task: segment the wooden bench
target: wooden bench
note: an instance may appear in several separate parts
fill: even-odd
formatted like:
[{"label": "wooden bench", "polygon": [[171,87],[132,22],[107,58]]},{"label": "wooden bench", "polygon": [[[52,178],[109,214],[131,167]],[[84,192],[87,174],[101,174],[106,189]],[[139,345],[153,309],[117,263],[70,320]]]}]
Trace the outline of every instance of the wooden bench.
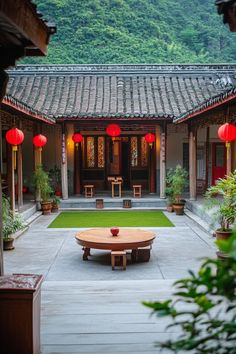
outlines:
[{"label": "wooden bench", "polygon": [[94,185],[84,185],[85,194],[85,198],[92,198],[94,195]]},{"label": "wooden bench", "polygon": [[[112,270],[114,270],[116,265],[119,264],[120,266],[121,262],[121,256],[122,258],[123,270],[126,270],[127,259],[126,255],[126,251],[111,251],[111,260]],[[117,264],[116,262],[117,259]]]},{"label": "wooden bench", "polygon": [[141,185],[133,185],[133,194],[134,198],[136,197],[140,198],[141,197],[141,193],[142,187]]},{"label": "wooden bench", "polygon": [[131,253],[131,259],[132,263],[139,262],[148,262],[150,260],[151,250],[151,246],[145,246],[147,247],[142,247],[137,249],[133,249]]}]

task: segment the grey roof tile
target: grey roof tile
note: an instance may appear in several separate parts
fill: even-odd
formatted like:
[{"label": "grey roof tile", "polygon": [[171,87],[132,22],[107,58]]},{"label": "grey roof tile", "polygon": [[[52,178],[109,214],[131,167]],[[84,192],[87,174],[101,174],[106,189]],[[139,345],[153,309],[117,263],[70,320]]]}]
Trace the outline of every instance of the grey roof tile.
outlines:
[{"label": "grey roof tile", "polygon": [[132,118],[159,119],[177,119],[199,109],[210,102],[219,102],[223,96],[233,94],[236,86],[236,65],[108,65],[43,65],[41,66],[20,66],[13,70],[9,71],[10,77],[6,99],[16,101],[22,106],[50,118],[62,119],[117,118],[125,119]]}]

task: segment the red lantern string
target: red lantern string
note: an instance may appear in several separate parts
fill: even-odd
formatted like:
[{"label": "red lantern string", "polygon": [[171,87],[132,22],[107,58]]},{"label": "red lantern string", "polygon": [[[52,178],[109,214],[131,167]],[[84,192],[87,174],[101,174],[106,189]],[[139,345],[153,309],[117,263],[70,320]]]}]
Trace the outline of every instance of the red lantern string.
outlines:
[{"label": "red lantern string", "polygon": [[149,145],[152,149],[152,146],[155,140],[155,135],[151,133],[149,133],[144,136],[146,137],[144,137],[146,142],[150,144]]},{"label": "red lantern string", "polygon": [[115,137],[119,136],[121,132],[121,129],[119,125],[115,124],[109,124],[106,129],[106,131],[107,135],[111,136],[113,141],[114,141]]},{"label": "red lantern string", "polygon": [[74,141],[76,148],[78,148],[78,144],[82,142],[83,138],[84,137],[80,134],[78,133],[74,133],[76,134],[73,134],[72,139]]},{"label": "red lantern string", "polygon": [[16,153],[18,149],[17,146],[21,144],[24,140],[24,134],[20,129],[16,128],[11,128],[13,129],[8,130],[6,134],[6,140],[9,144],[13,145],[12,146],[13,155],[14,169],[16,169]]},{"label": "red lantern string", "polygon": [[221,140],[225,142],[226,147],[227,151],[227,159],[229,159],[230,142],[236,139],[236,126],[233,125],[229,123],[226,123],[219,127],[218,131],[218,135]]}]

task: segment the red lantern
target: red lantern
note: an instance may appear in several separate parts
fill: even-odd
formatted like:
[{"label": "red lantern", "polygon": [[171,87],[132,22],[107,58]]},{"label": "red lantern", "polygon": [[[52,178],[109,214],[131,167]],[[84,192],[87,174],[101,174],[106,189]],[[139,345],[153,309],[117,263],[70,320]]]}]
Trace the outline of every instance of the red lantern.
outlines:
[{"label": "red lantern", "polygon": [[108,135],[112,137],[112,139],[113,141],[115,137],[119,136],[121,132],[121,127],[120,129],[119,125],[115,124],[109,124],[106,129],[106,131],[107,135]]},{"label": "red lantern", "polygon": [[230,142],[236,139],[236,126],[233,125],[228,123],[224,123],[218,130],[218,135],[220,139],[226,142]]},{"label": "red lantern", "polygon": [[144,137],[146,142],[149,143],[149,144],[151,148],[153,143],[154,143],[155,139],[155,135],[151,133],[149,133],[144,136],[146,137]]},{"label": "red lantern", "polygon": [[225,141],[226,145],[227,153],[227,160],[229,159],[230,143],[232,141],[236,139],[236,126],[233,125],[228,123],[224,123],[218,130],[218,135],[221,140]]},{"label": "red lantern", "polygon": [[21,130],[16,128],[11,128],[13,129],[8,130],[6,134],[6,139],[8,143],[15,146],[19,145],[23,142],[24,138],[24,134]]},{"label": "red lantern", "polygon": [[24,134],[21,130],[16,128],[11,128],[13,129],[8,130],[6,134],[6,139],[8,143],[12,145],[13,156],[14,168],[15,170],[16,168],[16,158],[17,146],[21,144],[23,142],[24,138]]},{"label": "red lantern", "polygon": [[38,135],[33,137],[33,143],[35,147],[41,148],[47,143],[47,139],[44,135],[40,134]]},{"label": "red lantern", "polygon": [[77,149],[78,149],[78,144],[82,142],[83,138],[84,137],[80,134],[78,133],[74,133],[76,134],[73,134],[72,139],[74,142]]}]

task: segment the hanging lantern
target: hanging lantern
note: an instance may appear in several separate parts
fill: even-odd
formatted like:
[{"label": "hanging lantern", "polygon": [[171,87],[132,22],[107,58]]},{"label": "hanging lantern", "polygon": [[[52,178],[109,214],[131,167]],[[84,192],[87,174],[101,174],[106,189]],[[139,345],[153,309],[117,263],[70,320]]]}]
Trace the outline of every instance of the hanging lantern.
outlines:
[{"label": "hanging lantern", "polygon": [[114,142],[115,138],[115,137],[119,136],[121,132],[121,127],[120,129],[119,125],[115,124],[109,124],[106,129],[107,136],[108,135],[113,138],[112,139]]},{"label": "hanging lantern", "polygon": [[73,134],[72,139],[74,141],[76,148],[78,148],[78,144],[82,142],[83,138],[84,137],[80,134],[78,133],[74,133],[76,134]]},{"label": "hanging lantern", "polygon": [[10,144],[12,145],[13,156],[14,164],[14,169],[16,169],[16,158],[17,146],[21,144],[23,142],[24,138],[24,134],[20,129],[16,128],[11,128],[13,129],[8,130],[6,134],[6,141]]},{"label": "hanging lantern", "polygon": [[47,138],[43,135],[42,134],[38,134],[38,135],[33,137],[33,143],[35,147],[39,148],[43,149],[42,148],[47,142]]},{"label": "hanging lantern", "polygon": [[228,123],[226,123],[219,127],[218,131],[218,135],[220,139],[226,143],[227,155],[227,160],[229,157],[230,142],[236,139],[236,126],[233,125]]},{"label": "hanging lantern", "polygon": [[151,133],[147,133],[149,134],[146,134],[144,138],[145,138],[145,140],[149,145],[152,149],[152,146],[155,140],[155,135]]}]

